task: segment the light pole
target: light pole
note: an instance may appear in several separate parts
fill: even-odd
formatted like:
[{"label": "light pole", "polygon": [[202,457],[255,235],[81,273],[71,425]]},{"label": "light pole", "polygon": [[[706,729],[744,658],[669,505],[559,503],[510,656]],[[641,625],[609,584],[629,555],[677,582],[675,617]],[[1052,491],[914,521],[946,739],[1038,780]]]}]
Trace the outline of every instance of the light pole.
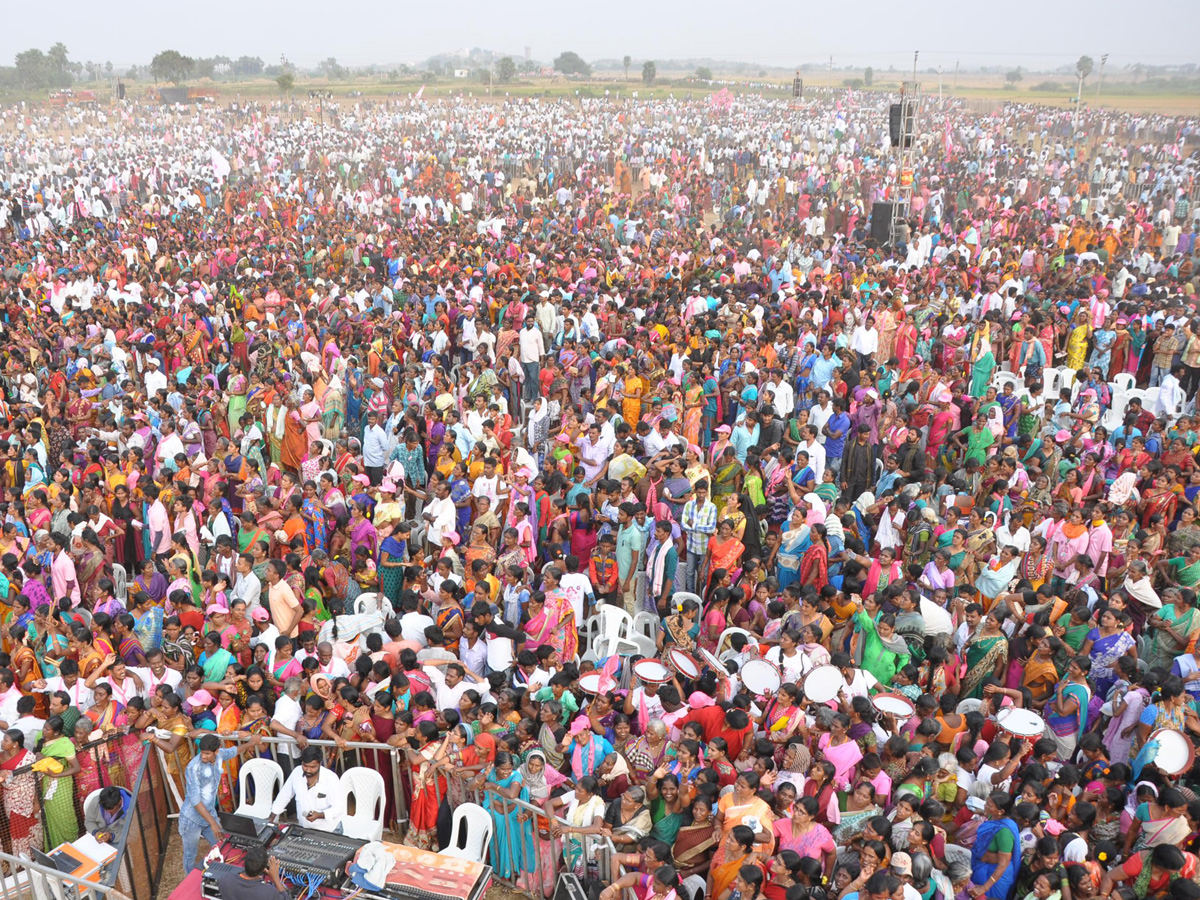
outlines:
[{"label": "light pole", "polygon": [[1100,66],[1098,74],[1096,97],[1096,103],[1099,105],[1104,68],[1109,54],[1102,54],[1100,60]]}]

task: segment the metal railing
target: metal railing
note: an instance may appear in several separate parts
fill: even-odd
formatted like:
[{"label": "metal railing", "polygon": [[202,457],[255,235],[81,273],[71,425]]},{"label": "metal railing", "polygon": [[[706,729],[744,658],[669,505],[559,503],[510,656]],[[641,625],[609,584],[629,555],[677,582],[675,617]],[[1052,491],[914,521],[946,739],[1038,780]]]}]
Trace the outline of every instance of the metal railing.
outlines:
[{"label": "metal railing", "polygon": [[[90,896],[97,899],[112,893],[137,900],[155,900],[170,832],[167,826],[166,796],[157,758],[140,747],[136,737],[121,733],[80,747],[75,757],[81,760],[81,770],[69,783],[74,796],[70,813],[75,817],[74,840],[86,833],[86,815],[92,804],[98,804],[98,791],[111,785],[129,790],[130,804],[109,843],[116,849],[115,857],[95,874],[84,878],[65,873],[18,853],[0,852],[0,899],[28,897],[68,900]],[[39,786],[37,849],[42,850],[40,834],[48,833],[44,800]],[[15,770],[11,777],[41,777],[25,767]]]},{"label": "metal railing", "polygon": [[[363,767],[379,771],[385,782],[385,829],[393,831],[397,836],[404,834],[402,826],[408,822],[408,804],[406,788],[410,786],[406,762],[402,763],[398,749],[385,743],[350,741],[344,749],[334,741],[323,739],[308,739],[307,744],[326,750],[324,765],[340,775],[350,768]],[[283,769],[285,779],[299,762],[291,756],[290,750],[296,747],[296,741],[290,737],[262,737],[261,743],[271,749],[270,757]],[[240,789],[237,779],[230,776],[230,787],[233,807],[238,806]],[[227,775],[239,770],[243,760],[225,763]],[[181,771],[186,764],[179,757],[180,750],[162,756],[174,756],[177,770]],[[246,742],[250,739],[223,735],[217,735],[230,744]],[[182,799],[177,789],[171,792],[176,810]]]},{"label": "metal railing", "polygon": [[[474,778],[481,766],[458,768],[445,779],[433,778],[434,798],[439,811],[447,799],[451,809],[464,802],[473,803],[489,811],[493,830],[487,858],[497,881],[534,897],[551,896],[560,873],[575,871],[608,881],[616,849],[608,836],[603,834],[572,835],[567,838],[553,836],[545,809],[527,801],[507,798],[492,785],[476,783]],[[407,835],[409,799],[413,795],[412,768],[402,749],[385,744],[354,741],[344,748],[329,740],[309,740],[307,744],[327,750],[325,764],[338,773],[360,765],[380,771],[391,790],[392,813],[383,825],[400,841]],[[269,737],[261,739],[278,757],[279,749],[295,747],[295,741],[288,737]],[[146,766],[147,778],[163,771],[157,754],[147,754],[154,762]],[[291,761],[289,755],[280,766],[289,772]],[[239,786],[233,784],[235,806],[239,800]],[[136,859],[139,850],[135,843],[133,853],[124,855]],[[168,791],[165,787],[158,792],[165,802]],[[567,826],[566,820],[556,817],[558,825]],[[221,736],[231,742],[244,740]],[[134,893],[135,900],[142,900],[141,894]]]}]

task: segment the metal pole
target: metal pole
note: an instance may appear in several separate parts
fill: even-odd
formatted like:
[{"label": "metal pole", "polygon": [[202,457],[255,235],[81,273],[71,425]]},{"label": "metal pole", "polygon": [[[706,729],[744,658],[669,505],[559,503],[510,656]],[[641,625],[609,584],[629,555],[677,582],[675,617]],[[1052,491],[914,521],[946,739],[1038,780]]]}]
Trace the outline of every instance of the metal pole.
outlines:
[{"label": "metal pole", "polygon": [[916,82],[917,64],[919,55],[919,51],[914,51],[912,81]]},{"label": "metal pole", "polygon": [[1096,103],[1099,105],[1104,68],[1108,58],[1108,54],[1101,54],[1100,65],[1098,76],[1096,95]]}]

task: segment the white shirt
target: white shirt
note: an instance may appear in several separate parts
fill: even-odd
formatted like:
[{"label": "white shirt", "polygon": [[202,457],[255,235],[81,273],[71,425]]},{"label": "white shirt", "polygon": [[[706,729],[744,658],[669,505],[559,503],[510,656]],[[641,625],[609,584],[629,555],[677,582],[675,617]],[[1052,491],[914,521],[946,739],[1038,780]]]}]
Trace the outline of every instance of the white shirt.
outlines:
[{"label": "white shirt", "polygon": [[939,606],[930,599],[922,597],[920,601],[920,612],[925,621],[925,631],[927,635],[952,635],[954,630],[952,617],[948,611]]},{"label": "white shirt", "polygon": [[454,530],[456,523],[456,509],[453,500],[448,496],[443,499],[435,499],[427,505],[426,511],[433,517],[427,528],[426,540],[435,547],[440,547],[443,534]]},{"label": "white shirt", "polygon": [[810,445],[802,442],[797,446],[797,453],[803,451],[807,453],[809,458],[809,466],[813,471],[817,484],[821,483],[826,464],[827,453],[820,441],[814,439]]},{"label": "white shirt", "polygon": [[[277,723],[294,732],[302,714],[302,709],[299,702],[284,693],[276,702],[275,710],[271,724]],[[294,758],[298,758],[300,751],[295,742],[282,744],[282,752],[288,752]],[[297,768],[292,774],[300,772]],[[287,805],[285,800],[283,807]]]},{"label": "white shirt", "polygon": [[519,334],[519,362],[524,363],[531,363],[538,362],[545,353],[542,332],[535,326],[528,328],[522,328]]},{"label": "white shirt", "polygon": [[18,702],[22,695],[21,691],[15,685],[1,696],[0,694],[0,721],[2,721],[10,726],[18,720],[20,716],[16,708]]},{"label": "white shirt", "polygon": [[37,718],[32,715],[28,715],[18,719],[18,720],[9,726],[20,731],[25,735],[25,746],[31,748],[35,746],[36,736],[41,733],[46,720]]},{"label": "white shirt", "polygon": [[166,666],[161,677],[155,675],[149,667],[144,668],[138,667],[127,667],[128,671],[136,674],[141,681],[143,686],[138,695],[148,700],[150,699],[160,684],[166,684],[173,690],[178,687],[182,679],[181,673]]},{"label": "white shirt", "polygon": [[67,686],[62,676],[55,676],[47,680],[45,691],[49,694],[64,692],[70,696],[70,705],[82,713],[89,709],[93,706],[93,691],[86,686],[84,679],[78,678],[72,688]]},{"label": "white shirt", "polygon": [[851,349],[865,356],[873,354],[877,351],[879,339],[878,331],[874,328],[870,328],[860,325],[853,332],[850,344]]},{"label": "white shirt", "polygon": [[[303,769],[299,766],[293,770],[272,806],[272,815],[280,815],[285,811],[289,802],[294,798],[296,803],[297,820],[304,827],[332,833],[341,823],[346,814],[346,798],[339,778],[333,771],[323,766],[319,770],[315,783],[310,787]],[[309,812],[323,813],[322,817],[312,821],[306,819]]]},{"label": "white shirt", "polygon": [[589,594],[594,594],[594,588],[588,576],[581,572],[563,574],[560,583],[560,588],[565,593],[573,608],[576,622],[584,621],[584,609],[585,597]]},{"label": "white shirt", "polygon": [[428,645],[423,630],[435,624],[432,618],[419,612],[404,613],[400,618],[403,640],[418,643],[422,648]]},{"label": "white shirt", "polygon": [[445,683],[445,666],[425,666],[424,671],[429,675],[435,689],[435,698],[437,710],[458,709],[462,695],[468,690],[474,689],[479,690],[475,683],[464,677],[459,683],[452,687]]},{"label": "white shirt", "polygon": [[148,397],[154,397],[159,390],[166,390],[168,387],[168,381],[167,376],[156,367],[152,367],[146,373],[144,379]]}]

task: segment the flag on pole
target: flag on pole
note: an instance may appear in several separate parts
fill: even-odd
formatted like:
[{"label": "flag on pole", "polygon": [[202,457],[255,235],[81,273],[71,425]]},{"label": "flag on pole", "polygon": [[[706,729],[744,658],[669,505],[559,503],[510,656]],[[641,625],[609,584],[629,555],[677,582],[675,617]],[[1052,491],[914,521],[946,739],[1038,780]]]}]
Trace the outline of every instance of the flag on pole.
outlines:
[{"label": "flag on pole", "polygon": [[210,148],[211,156],[211,162],[215,175],[218,180],[223,180],[231,173],[231,167],[229,161],[214,147]]},{"label": "flag on pole", "polygon": [[414,100],[420,100],[423,94],[426,85],[422,84],[421,88],[420,88],[415,96]]}]

